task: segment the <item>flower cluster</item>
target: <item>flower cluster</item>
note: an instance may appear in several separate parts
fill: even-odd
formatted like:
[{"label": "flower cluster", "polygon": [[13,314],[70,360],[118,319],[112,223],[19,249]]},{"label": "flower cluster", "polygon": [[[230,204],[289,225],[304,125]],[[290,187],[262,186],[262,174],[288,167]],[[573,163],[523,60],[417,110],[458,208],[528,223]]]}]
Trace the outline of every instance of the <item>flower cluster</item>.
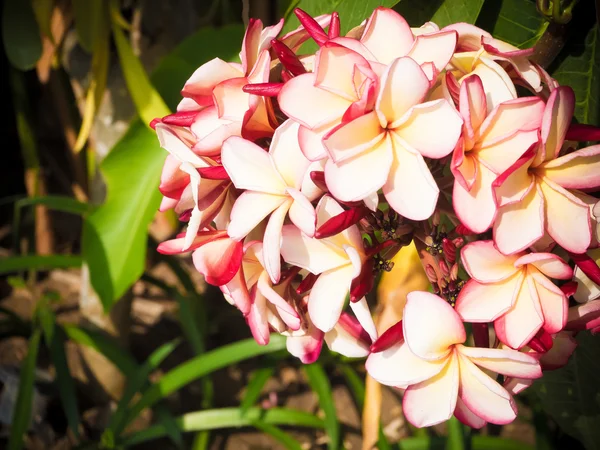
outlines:
[{"label": "flower cluster", "polygon": [[[172,209],[188,227],[180,236],[159,245],[159,252],[173,254],[191,252],[195,268],[242,312],[258,344],[267,344],[271,331],[286,335],[288,350],[307,364],[317,359],[324,341],[331,350],[350,357],[366,357],[367,372],[379,382],[404,390],[404,412],[415,426],[430,426],[454,416],[472,427],[508,423],[517,416],[513,396],[543,372],[564,365],[576,345],[572,334],[583,329],[600,330],[600,274],[597,263],[599,200],[589,193],[600,187],[600,145],[577,150],[577,141],[599,140],[598,129],[572,123],[575,101],[572,89],[560,85],[529,58],[534,49],[518,49],[473,26],[461,22],[441,29],[432,22],[414,29],[395,11],[378,7],[363,24],[341,37],[339,15],[313,17],[296,9],[301,27],[282,36],[283,21],[267,28],[257,19],[249,22],[238,64],[215,59],[198,68],[185,85],[177,112],[153,122],[160,144],[168,153],[161,178],[162,210]],[[413,241],[418,248],[433,291],[408,294],[402,320],[378,336],[366,298],[380,270],[391,270],[391,256]],[[310,38],[319,48],[314,54],[302,54],[299,47]],[[463,322],[471,323],[472,336],[468,338]],[[572,294],[580,304],[569,309]]]}]

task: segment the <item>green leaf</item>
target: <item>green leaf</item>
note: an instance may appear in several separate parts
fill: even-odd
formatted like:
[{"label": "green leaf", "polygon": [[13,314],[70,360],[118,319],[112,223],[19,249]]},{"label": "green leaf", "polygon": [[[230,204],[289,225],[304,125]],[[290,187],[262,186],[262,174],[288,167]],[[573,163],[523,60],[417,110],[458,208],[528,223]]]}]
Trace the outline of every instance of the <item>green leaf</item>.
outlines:
[{"label": "green leaf", "polygon": [[2,34],[5,52],[11,64],[18,69],[23,70],[28,70],[34,68],[42,52],[42,46],[40,34],[38,26],[32,7],[31,1],[27,0],[4,0],[2,19]]},{"label": "green leaf", "polygon": [[23,438],[29,427],[31,419],[33,394],[37,358],[41,335],[41,330],[36,329],[30,339],[29,342],[27,355],[21,367],[21,372],[17,397],[10,430],[10,434],[8,444],[8,450],[20,450],[23,446]]},{"label": "green leaf", "polygon": [[[314,17],[325,14],[330,14],[335,11],[339,12],[340,22],[340,31],[343,36],[353,28],[359,25],[370,16],[374,9],[380,6],[391,7],[397,4],[400,0],[300,0],[298,1],[293,1],[287,11],[285,17],[286,21],[282,33],[282,35],[297,28],[300,24],[297,18],[293,12],[294,8],[298,7]],[[317,48],[314,42],[310,41],[302,46],[302,53],[314,52]]]},{"label": "green leaf", "polygon": [[311,388],[316,392],[319,399],[319,404],[325,414],[325,425],[329,439],[328,444],[328,448],[334,450],[339,448],[340,444],[340,426],[337,417],[330,384],[326,373],[322,366],[318,363],[314,363],[304,366],[304,370],[307,376]]},{"label": "green leaf", "polygon": [[[101,166],[108,190],[107,201],[86,219],[83,231],[83,256],[90,269],[92,285],[100,297],[105,308],[109,309],[143,273],[146,253],[147,229],[160,203],[161,196],[158,187],[161,169],[167,154],[159,145],[155,134],[143,124],[140,119],[136,119],[124,137],[112,150]],[[180,98],[180,90],[186,80],[198,66],[212,58],[234,59],[240,48],[244,29],[238,25],[219,29],[206,28],[187,39],[163,60],[151,78],[154,85],[170,107],[174,109]]]},{"label": "green leaf", "polygon": [[448,437],[446,445],[446,450],[465,450],[465,442],[464,427],[462,423],[455,417],[451,417],[447,423],[448,427]]},{"label": "green leaf", "polygon": [[32,0],[32,8],[39,28],[41,32],[45,34],[53,43],[53,38],[51,29],[51,25],[52,15],[54,8],[54,0]]},{"label": "green leaf", "polygon": [[118,435],[123,430],[128,407],[135,394],[141,390],[147,382],[149,375],[163,362],[166,357],[170,355],[179,344],[181,340],[177,339],[163,345],[154,351],[148,358],[127,380],[127,384],[124,392],[117,406],[117,409],[111,418],[108,428],[114,435]]},{"label": "green leaf", "polygon": [[26,255],[24,256],[16,256],[0,259],[0,274],[32,269],[35,270],[47,270],[61,268],[81,267],[82,259],[79,255]]},{"label": "green leaf", "polygon": [[77,343],[91,348],[97,351],[103,355],[114,364],[128,378],[133,377],[139,368],[137,363],[130,354],[123,349],[112,339],[102,334],[72,325],[64,325],[63,330],[70,339]]},{"label": "green leaf", "polygon": [[594,336],[587,332],[580,332],[577,337],[578,345],[567,366],[560,369],[545,372],[543,377],[534,382],[533,388],[539,397],[543,408],[559,425],[562,430],[580,440],[588,450],[600,449],[600,336]]},{"label": "green leaf", "polygon": [[175,418],[164,404],[159,404],[156,406],[155,411],[157,422],[161,424],[166,431],[168,436],[178,449],[182,449],[184,444],[183,441],[183,437],[181,431]]},{"label": "green leaf", "polygon": [[252,423],[254,427],[267,434],[268,434],[283,445],[286,449],[291,450],[302,450],[303,447],[290,435],[279,428],[271,424],[269,424],[259,420]]},{"label": "green leaf", "polygon": [[98,36],[102,31],[102,27],[109,27],[107,8],[107,0],[71,0],[72,7],[77,34],[80,46],[89,53],[93,52],[95,43]]},{"label": "green leaf", "polygon": [[[249,426],[259,420],[264,424],[316,428],[323,428],[325,424],[322,420],[310,413],[291,409],[275,408],[264,410],[257,408],[250,408],[244,417],[240,413],[239,408],[223,408],[219,409],[192,412],[175,419],[182,432],[198,431]],[[165,436],[167,432],[162,425],[155,425],[137,433],[127,436],[122,443],[123,446],[131,446]]]},{"label": "green leaf", "polygon": [[81,202],[73,198],[62,196],[49,195],[45,196],[40,196],[23,198],[15,202],[14,208],[16,212],[24,207],[36,205],[44,205],[50,209],[79,215],[83,215],[91,211],[92,207],[87,203]]},{"label": "green leaf", "polygon": [[150,122],[155,118],[164,116],[170,113],[169,109],[158,92],[153,87],[141,62],[134,52],[129,42],[125,36],[120,26],[113,20],[112,27],[113,35],[127,87],[135,105],[138,113],[143,122],[149,126]]},{"label": "green leaf", "polygon": [[241,414],[245,414],[249,409],[252,406],[256,403],[266,382],[272,377],[275,371],[274,367],[264,367],[256,370],[253,375],[246,388],[246,392],[240,406]]},{"label": "green leaf", "polygon": [[443,27],[453,23],[464,22],[475,24],[484,3],[484,0],[444,0],[433,15],[430,20],[435,23],[440,27]]},{"label": "green leaf", "polygon": [[497,38],[507,42],[520,48],[525,48],[532,47],[540,38],[548,26],[548,22],[537,10],[535,1],[531,0],[504,0],[502,1],[489,1],[485,3],[478,19],[476,25],[490,32]]},{"label": "green leaf", "polygon": [[79,413],[77,403],[77,396],[74,383],[68,365],[64,346],[65,344],[65,336],[61,329],[56,326],[56,318],[52,310],[46,304],[39,306],[38,315],[44,334],[44,338],[46,345],[49,349],[51,358],[56,371],[56,380],[62,405],[70,428],[75,436],[79,438]]},{"label": "green leaf", "polygon": [[578,33],[570,39],[566,47],[560,55],[553,68],[552,75],[561,84],[572,86],[576,96],[575,116],[580,123],[600,125],[600,27],[595,24],[585,35]]},{"label": "green leaf", "polygon": [[248,339],[221,347],[191,359],[179,365],[167,373],[156,383],[144,392],[141,398],[129,411],[127,423],[136,417],[143,409],[152,405],[193,381],[217,370],[243,360],[257,356],[274,352],[285,348],[286,338],[278,334],[271,334],[269,345],[261,346],[252,339]]}]

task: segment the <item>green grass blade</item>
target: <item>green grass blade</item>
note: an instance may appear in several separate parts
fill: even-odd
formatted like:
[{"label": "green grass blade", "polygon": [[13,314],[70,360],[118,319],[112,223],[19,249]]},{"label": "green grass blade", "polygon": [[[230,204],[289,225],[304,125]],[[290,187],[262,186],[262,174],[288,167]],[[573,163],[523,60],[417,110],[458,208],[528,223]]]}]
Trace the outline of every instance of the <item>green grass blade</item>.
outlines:
[{"label": "green grass blade", "polygon": [[82,258],[78,255],[28,255],[24,256],[16,256],[0,259],[0,274],[26,270],[45,270],[61,268],[65,268],[80,267],[82,263]]},{"label": "green grass blade", "polygon": [[21,372],[17,397],[11,425],[8,446],[8,450],[19,450],[23,448],[23,438],[29,427],[31,417],[36,365],[41,336],[41,330],[37,328],[34,332],[29,342],[27,355],[21,367]]},{"label": "green grass blade", "polygon": [[447,423],[448,427],[448,439],[446,445],[446,450],[465,450],[465,437],[463,424],[459,420],[452,416]]},{"label": "green grass blade", "polygon": [[130,354],[124,350],[114,341],[105,335],[89,330],[72,325],[64,325],[63,330],[70,339],[77,343],[91,348],[97,351],[103,355],[109,360],[124,374],[129,378],[134,376],[139,367],[137,363]]},{"label": "green grass blade", "polygon": [[[189,413],[175,419],[177,424],[182,432],[187,432],[251,426],[257,421],[270,425],[282,425],[324,429],[324,421],[308,412],[282,408],[274,408],[266,410],[258,408],[252,408],[247,411],[246,415],[242,417],[239,408],[223,408]],[[155,425],[126,437],[121,443],[124,446],[129,446],[166,436],[167,432],[163,425]]]},{"label": "green grass blade", "polygon": [[125,390],[109,423],[108,430],[115,436],[119,435],[125,426],[125,421],[127,412],[129,405],[135,394],[141,390],[147,382],[149,376],[173,351],[180,343],[180,339],[176,339],[163,345],[154,351],[132,376],[128,378]]},{"label": "green grass blade", "polygon": [[322,366],[317,363],[304,366],[304,370],[308,378],[308,381],[311,387],[316,393],[319,399],[319,404],[325,414],[325,425],[329,439],[328,448],[333,450],[337,450],[340,445],[340,426],[337,417],[330,384],[326,373]]},{"label": "green grass blade", "polygon": [[[358,407],[362,411],[364,408],[364,402],[366,390],[365,389],[365,384],[354,369],[348,365],[341,366],[342,373],[353,395]],[[379,437],[377,447],[380,450],[391,450],[392,447],[383,432],[382,427],[380,423],[379,430]]]},{"label": "green grass blade", "polygon": [[242,415],[246,413],[250,407],[256,403],[266,382],[272,377],[275,371],[274,367],[264,367],[256,370],[253,375],[246,388],[246,392],[239,407]]},{"label": "green grass blade", "polygon": [[152,405],[191,382],[217,370],[243,360],[269,353],[285,348],[285,337],[277,334],[272,334],[268,345],[260,346],[252,339],[248,339],[221,347],[217,349],[194,358],[176,367],[166,374],[155,384],[150,387],[143,395],[139,402],[133,406],[129,413],[127,423],[136,417],[143,409]]},{"label": "green grass blade", "polygon": [[75,385],[68,366],[65,350],[65,336],[61,329],[57,327],[55,315],[50,308],[46,306],[41,306],[38,311],[38,317],[42,326],[45,342],[50,351],[51,358],[56,371],[56,380],[62,407],[65,413],[69,426],[76,437],[79,438],[79,427],[80,417],[79,415]]},{"label": "green grass blade", "polygon": [[184,448],[183,436],[175,418],[167,408],[164,404],[158,404],[155,409],[156,419],[157,417],[157,422],[161,424],[164,428],[168,436],[178,449]]},{"label": "green grass blade", "polygon": [[302,450],[302,446],[290,435],[274,425],[262,422],[263,421],[255,421],[252,425],[259,430],[269,435],[282,444],[286,449],[291,450]]}]

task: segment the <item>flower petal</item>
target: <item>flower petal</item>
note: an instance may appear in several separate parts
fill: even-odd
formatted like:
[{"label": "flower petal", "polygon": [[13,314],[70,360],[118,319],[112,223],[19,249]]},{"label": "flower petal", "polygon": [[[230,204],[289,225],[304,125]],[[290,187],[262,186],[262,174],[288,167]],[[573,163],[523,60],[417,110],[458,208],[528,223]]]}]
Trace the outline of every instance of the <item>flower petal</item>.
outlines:
[{"label": "flower petal", "polygon": [[[391,207],[404,217],[414,220],[423,220],[430,217],[435,208],[439,194],[439,189],[420,153],[413,149],[394,133],[391,133],[395,157],[387,180],[383,187],[383,192]],[[406,194],[412,191],[413,195]]]},{"label": "flower petal", "polygon": [[517,377],[529,379],[539,378],[542,374],[540,366],[536,358],[521,352],[510,349],[504,349],[473,347],[459,346],[458,351],[463,355],[469,358],[470,361],[479,366],[497,373],[512,377]]},{"label": "flower petal", "polygon": [[[459,182],[455,180],[452,198],[453,204],[456,214],[460,221],[475,233],[482,233],[488,230],[491,226],[495,218],[497,209],[492,184],[496,179],[496,174],[483,165],[476,162],[473,166],[477,169],[474,171],[475,177],[469,191]],[[472,161],[478,161],[474,158],[465,158],[465,160]]]},{"label": "flower petal", "polygon": [[379,118],[380,123],[384,127],[388,124],[393,124],[402,118],[405,113],[412,107],[418,104],[423,100],[429,89],[430,83],[428,78],[419,65],[412,58],[404,57],[395,60],[390,64],[381,78],[380,89],[376,102],[375,109]]},{"label": "flower petal", "polygon": [[457,32],[450,30],[417,36],[413,45],[408,54],[410,57],[420,64],[428,62],[432,62],[438,71],[442,71],[446,66],[452,57],[457,43]]},{"label": "flower petal", "polygon": [[459,391],[459,364],[456,355],[452,354],[447,360],[446,366],[435,376],[418,384],[409,386],[404,395],[403,400],[403,410],[407,420],[415,426],[420,427],[431,426],[448,420],[453,414],[455,409]]},{"label": "flower petal", "polygon": [[589,207],[585,203],[565,189],[546,178],[539,184],[544,198],[545,204],[547,227],[548,232],[553,239],[562,247],[568,251],[575,253],[584,253],[590,245],[592,237],[591,232],[591,220]]},{"label": "flower petal", "polygon": [[291,336],[286,339],[286,347],[289,353],[299,358],[303,364],[310,364],[316,361],[320,354],[323,342],[324,333],[313,326],[311,326],[304,336]]},{"label": "flower petal", "polygon": [[350,263],[321,273],[313,286],[309,296],[308,307],[308,312],[311,319],[317,328],[325,332],[330,331],[338,321],[351,285],[354,273],[354,269]]},{"label": "flower petal", "polygon": [[292,305],[290,304],[271,287],[267,273],[263,271],[258,279],[257,288],[260,292],[270,303],[274,305],[285,324],[293,330],[299,330],[301,323],[298,314]]},{"label": "flower petal", "polygon": [[548,277],[557,279],[566,280],[572,279],[573,271],[567,263],[560,256],[550,253],[539,252],[537,253],[529,253],[518,258],[514,263],[515,267],[521,267],[530,264],[534,266]]},{"label": "flower petal", "polygon": [[212,104],[212,95],[214,87],[219,83],[228,79],[235,78],[243,76],[241,69],[235,65],[224,61],[218,58],[214,58],[201,66],[196,70],[186,82],[181,93],[185,97],[191,97],[195,99],[198,104],[203,105]]},{"label": "flower petal", "polygon": [[392,144],[390,138],[387,136],[370,149],[360,154],[336,164],[333,160],[328,160],[325,166],[325,177],[326,183],[332,195],[343,201],[356,201],[361,200],[378,191],[386,182],[393,161]]},{"label": "flower petal", "polygon": [[282,230],[283,224],[292,203],[292,199],[289,199],[283,203],[271,214],[266,227],[263,240],[263,260],[265,268],[271,279],[274,284],[278,283],[281,275],[280,254],[282,235]]},{"label": "flower petal", "polygon": [[522,251],[544,236],[544,199],[536,182],[535,189],[530,190],[520,203],[509,204],[498,209],[498,213],[493,228],[494,241],[498,249],[505,254],[511,254]]},{"label": "flower petal", "polygon": [[446,301],[431,293],[419,291],[414,291],[407,294],[407,301],[403,314],[403,329],[406,342],[413,353],[422,359],[433,360],[444,358],[455,344],[463,343],[466,339],[465,329],[459,316],[456,312]]},{"label": "flower petal", "polygon": [[533,273],[532,275],[544,318],[543,330],[551,334],[557,333],[565,327],[567,321],[568,311],[568,301],[564,293],[554,284],[547,278],[540,273]]},{"label": "flower petal", "polygon": [[552,91],[548,99],[541,126],[541,137],[545,148],[545,152],[543,160],[550,160],[557,157],[563,145],[564,140],[573,116],[575,105],[575,96],[573,90],[567,86],[560,86]]},{"label": "flower petal", "polygon": [[[388,64],[398,57],[406,55],[412,46],[414,39],[411,29],[405,19],[399,14],[392,10],[387,8],[379,7],[374,10],[365,27],[364,31],[360,40],[375,57],[377,61],[384,64]],[[389,45],[391,41],[395,45]]]},{"label": "flower petal", "polygon": [[487,115],[487,103],[485,93],[481,79],[479,76],[474,75],[464,78],[460,87],[459,102],[459,109],[464,121],[466,146],[472,148],[476,138],[479,134],[480,127]]},{"label": "flower petal", "polygon": [[595,145],[568,154],[556,159],[551,160],[542,166],[543,170],[543,176],[564,188],[569,189],[594,189],[600,186],[600,145]]},{"label": "flower petal", "polygon": [[310,162],[304,155],[298,143],[299,124],[291,120],[287,120],[276,129],[271,142],[269,153],[278,172],[288,186],[296,189],[300,188]]},{"label": "flower petal", "polygon": [[272,194],[286,195],[286,183],[276,169],[270,154],[266,152],[255,144],[240,137],[231,137],[223,144],[222,153],[222,163],[236,188],[262,192]]},{"label": "flower petal", "polygon": [[431,361],[423,360],[412,353],[405,342],[400,342],[381,352],[371,353],[366,361],[365,366],[369,375],[380,383],[389,386],[406,386],[418,383],[422,381],[427,380],[436,375],[447,365],[447,358]]},{"label": "flower petal", "polygon": [[[302,125],[299,127],[298,138],[299,145],[305,157],[311,161],[318,161],[329,156],[326,148],[322,141],[325,136],[333,129],[327,124],[321,128],[311,129]],[[334,122],[334,126],[338,126],[338,122]]]},{"label": "flower petal", "polygon": [[[308,128],[315,129],[339,120],[350,105],[350,101],[330,92],[319,88],[314,85],[316,75],[313,73],[307,73],[295,77],[285,83],[278,96],[278,102],[281,109],[286,115]],[[303,101],[297,101],[300,97]]]},{"label": "flower petal", "polygon": [[478,148],[476,153],[479,160],[483,162],[489,168],[499,174],[505,172],[518,161],[520,157],[524,155],[532,145],[538,142],[538,130],[532,131],[519,131],[512,135],[502,140],[496,141],[491,145],[485,144],[485,147]]},{"label": "flower petal", "polygon": [[242,120],[233,121],[225,119],[219,117],[216,106],[212,106],[204,109],[197,115],[191,127],[191,129],[197,141],[193,148],[194,152],[199,155],[210,156],[215,156],[220,154],[223,143],[226,139],[232,136],[241,136]]},{"label": "flower petal", "polygon": [[457,401],[456,407],[454,413],[455,416],[459,421],[468,426],[475,429],[480,429],[488,423],[478,416],[469,409],[459,397]]},{"label": "flower petal", "polygon": [[473,279],[469,280],[465,286],[461,289],[454,308],[464,321],[468,322],[477,323],[492,322],[507,312],[514,304],[523,280],[523,274],[517,273],[510,278],[501,282],[490,284],[482,284]]},{"label": "flower petal", "polygon": [[360,324],[370,337],[372,342],[376,341],[378,336],[374,321],[365,297],[356,302],[350,302],[350,306]]},{"label": "flower petal", "polygon": [[511,422],[515,419],[517,410],[516,405],[511,395],[495,381],[474,365],[469,359],[464,356],[459,356],[460,376],[460,398],[468,409],[485,421],[497,424],[506,424]]},{"label": "flower petal", "polygon": [[333,329],[325,333],[324,338],[330,350],[350,358],[362,358],[369,355],[369,346],[362,340],[358,338],[347,330],[338,322]]},{"label": "flower petal", "polygon": [[211,284],[215,286],[220,286],[229,283],[236,274],[241,266],[243,253],[243,243],[226,238],[211,241],[195,250],[192,256],[193,262],[196,269],[205,276],[207,283]]},{"label": "flower petal", "polygon": [[287,199],[287,197],[251,191],[244,191],[236,201],[231,211],[230,222],[227,229],[229,235],[232,239],[241,240],[247,235],[266,217],[282,205]]},{"label": "flower petal", "polygon": [[[411,146],[420,152],[423,156],[438,159],[448,155],[455,147],[461,132],[463,120],[452,105],[447,100],[443,99],[424,103],[413,107],[407,117],[403,118],[401,124],[394,131]],[[430,132],[435,127],[436,133]]]},{"label": "flower petal", "polygon": [[323,143],[333,161],[337,163],[340,163],[358,155],[365,153],[374,148],[385,138],[385,130],[381,128],[377,116],[375,112],[371,112],[339,126],[335,128],[328,134],[324,136]]},{"label": "flower petal", "polygon": [[520,255],[513,255],[507,256],[501,253],[494,245],[493,241],[489,240],[487,241],[477,241],[467,244],[461,251],[461,259],[465,268],[471,277],[480,282],[487,283],[502,281],[514,275],[519,270],[513,265]]},{"label": "flower petal", "polygon": [[303,268],[314,274],[318,274],[345,265],[349,262],[345,253],[341,251],[337,251],[333,246],[328,245],[326,240],[321,240],[310,238],[305,235],[296,227],[292,225],[284,225],[282,232],[282,240],[281,253],[285,261],[290,264]]},{"label": "flower petal", "polygon": [[524,97],[500,103],[488,116],[481,127],[482,140],[488,142],[494,142],[502,140],[518,131],[527,131],[536,130],[540,127],[545,106],[543,100],[537,97]]}]

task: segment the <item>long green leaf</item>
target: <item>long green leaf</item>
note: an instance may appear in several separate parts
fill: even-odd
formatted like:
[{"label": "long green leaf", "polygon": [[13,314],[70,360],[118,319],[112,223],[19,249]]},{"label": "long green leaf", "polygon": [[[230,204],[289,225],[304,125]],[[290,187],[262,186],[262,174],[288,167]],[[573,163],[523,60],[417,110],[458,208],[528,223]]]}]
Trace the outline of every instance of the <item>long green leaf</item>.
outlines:
[{"label": "long green leaf", "polygon": [[17,256],[5,258],[0,260],[0,274],[32,269],[35,270],[47,270],[61,268],[81,267],[82,259],[79,255],[27,255],[25,256]]},{"label": "long green leaf", "polygon": [[559,83],[571,86],[575,92],[576,98],[575,116],[580,123],[600,125],[600,25],[595,25],[586,33],[577,32],[569,41],[566,47],[560,55],[552,73]]},{"label": "long green leaf", "polygon": [[534,46],[546,29],[548,25],[548,21],[537,11],[536,2],[532,0],[503,0],[485,2],[476,24],[482,28],[490,32],[497,38],[521,48],[526,48]]},{"label": "long green leaf", "polygon": [[155,411],[157,422],[163,426],[167,433],[167,435],[179,450],[183,448],[183,438],[182,433],[175,418],[164,404],[160,403],[156,406]]},{"label": "long green leaf", "polygon": [[454,23],[460,22],[475,23],[478,17],[484,3],[484,0],[471,0],[467,1],[463,0],[444,0],[433,15],[430,20],[441,27]]},{"label": "long green leaf", "polygon": [[139,367],[135,360],[113,340],[102,334],[72,325],[64,325],[63,330],[70,339],[77,343],[91,348],[99,352],[109,360],[125,375],[129,378],[134,376]]},{"label": "long green leaf", "polygon": [[290,435],[274,425],[270,424],[264,422],[259,420],[252,423],[253,426],[264,433],[268,434],[283,445],[286,449],[291,450],[302,450],[303,447]]},{"label": "long green leaf", "polygon": [[175,348],[179,345],[180,341],[178,339],[164,344],[154,351],[132,376],[128,377],[126,388],[117,406],[117,409],[110,419],[108,429],[115,436],[119,434],[124,428],[127,409],[134,395],[142,389],[147,382],[149,376],[164,360],[168,356],[172,353]]},{"label": "long green leaf", "polygon": [[[108,195],[105,203],[85,220],[83,232],[83,255],[90,269],[92,285],[100,297],[105,308],[109,309],[143,273],[146,253],[147,229],[160,203],[161,195],[157,188],[166,153],[159,145],[155,134],[139,119],[135,119],[127,133],[100,165],[107,185]],[[187,39],[163,60],[151,78],[153,85],[173,110],[181,97],[180,90],[186,80],[199,65],[215,57],[232,60],[239,51],[243,33],[242,27],[237,25],[218,29],[206,28]]]},{"label": "long green leaf", "polygon": [[154,118],[163,117],[171,112],[160,95],[152,85],[144,68],[140,60],[134,53],[120,26],[113,20],[112,28],[113,35],[127,87],[135,105],[138,113],[143,122],[149,125]]},{"label": "long green leaf", "polygon": [[328,449],[337,450],[340,445],[340,426],[337,417],[330,384],[326,373],[322,366],[318,363],[314,363],[309,365],[305,365],[304,369],[311,387],[316,393],[319,399],[319,404],[325,414],[325,425],[328,437]]},{"label": "long green leaf", "polygon": [[79,415],[75,385],[68,366],[64,345],[65,345],[65,336],[61,329],[56,326],[56,318],[52,310],[46,305],[41,305],[38,311],[38,316],[43,329],[45,342],[50,351],[51,358],[56,371],[56,379],[62,406],[66,415],[69,426],[76,437],[79,437]]},{"label": "long green leaf", "polygon": [[15,202],[15,210],[21,209],[24,207],[36,205],[43,205],[53,210],[70,213],[78,215],[83,215],[91,211],[92,206],[87,203],[81,202],[73,198],[55,195],[47,195],[45,196],[40,196],[23,198]]},{"label": "long green leaf", "polygon": [[101,32],[101,27],[108,27],[109,23],[106,19],[105,11],[107,6],[107,0],[71,0],[72,7],[77,34],[80,46],[89,53],[93,53],[96,38]]},{"label": "long green leaf", "polygon": [[543,377],[534,382],[533,388],[538,395],[544,409],[560,426],[563,431],[579,439],[588,450],[600,449],[600,382],[599,378],[600,368],[600,336],[593,336],[587,332],[578,333],[577,340],[578,345],[567,366],[557,370],[545,372]]},{"label": "long green leaf", "polygon": [[[239,408],[223,408],[189,413],[175,419],[182,432],[186,432],[250,426],[259,420],[264,424],[316,428],[324,428],[324,422],[312,414],[291,409],[275,408],[264,410],[256,408],[249,409],[244,417],[240,413]],[[127,436],[122,443],[125,446],[131,446],[165,436],[167,432],[163,426],[155,425],[137,433]]]},{"label": "long green leaf", "polygon": [[34,67],[41,55],[42,51],[42,44],[39,30],[33,10],[31,1],[17,0],[4,0],[2,16],[2,34],[5,52],[12,65],[21,70],[28,70]]},{"label": "long green leaf", "polygon": [[8,450],[19,450],[23,448],[23,438],[29,427],[31,419],[33,394],[37,358],[41,335],[41,330],[38,329],[34,331],[29,342],[27,355],[22,365],[17,398],[11,424],[8,446]]},{"label": "long green leaf", "polygon": [[264,367],[256,370],[253,375],[246,388],[246,392],[240,406],[240,412],[244,415],[249,409],[249,408],[255,404],[260,396],[263,388],[266,383],[273,375],[275,371],[274,367]]},{"label": "long green leaf", "polygon": [[167,373],[156,383],[143,393],[142,397],[129,411],[127,423],[137,416],[143,409],[152,405],[193,381],[222,368],[249,358],[273,352],[285,348],[285,338],[277,334],[272,334],[268,345],[260,346],[252,339],[248,339],[221,347],[182,363]]}]

